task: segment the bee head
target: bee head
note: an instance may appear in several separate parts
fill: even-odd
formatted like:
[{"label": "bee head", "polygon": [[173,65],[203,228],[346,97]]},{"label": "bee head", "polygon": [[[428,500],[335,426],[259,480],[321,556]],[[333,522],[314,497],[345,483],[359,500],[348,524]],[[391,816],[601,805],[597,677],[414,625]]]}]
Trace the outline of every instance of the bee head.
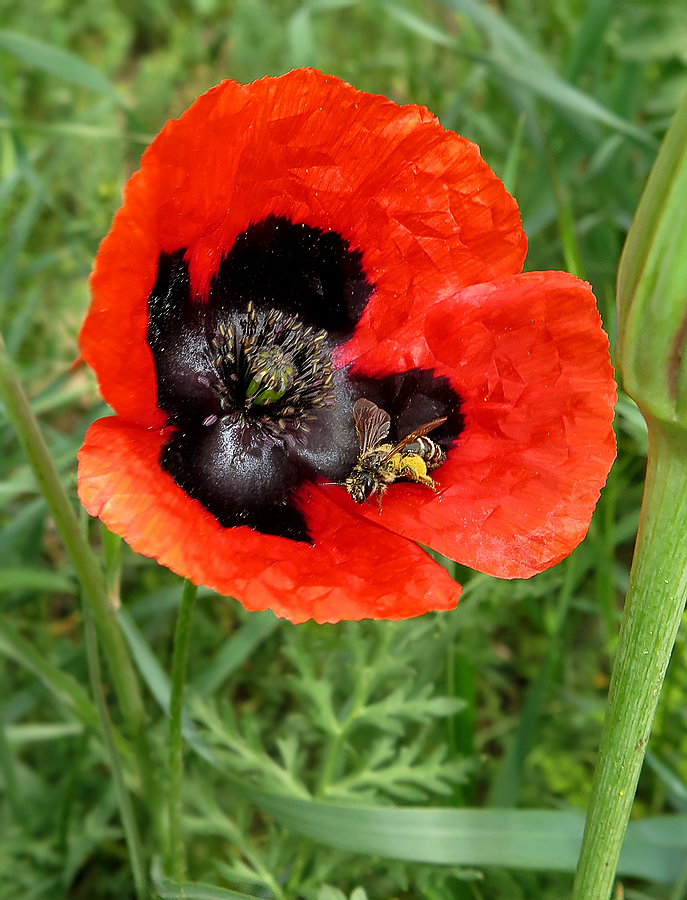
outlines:
[{"label": "bee head", "polygon": [[376,485],[375,481],[371,475],[366,473],[356,472],[354,475],[350,476],[345,480],[344,485],[352,498],[356,503],[361,504],[366,501],[369,496],[374,490]]}]

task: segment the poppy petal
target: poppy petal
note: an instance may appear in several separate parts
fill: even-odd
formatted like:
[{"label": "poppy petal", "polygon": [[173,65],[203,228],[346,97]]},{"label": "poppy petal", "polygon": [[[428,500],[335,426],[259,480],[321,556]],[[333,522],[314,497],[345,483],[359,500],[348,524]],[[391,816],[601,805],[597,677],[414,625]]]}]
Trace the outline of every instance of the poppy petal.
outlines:
[{"label": "poppy petal", "polygon": [[296,623],[312,618],[321,623],[368,618],[402,619],[433,610],[454,608],[462,588],[418,546],[373,522],[361,524],[358,516],[345,514],[318,488],[305,488],[301,499],[315,546],[261,534],[247,527],[224,528],[197,502],[188,497],[159,467],[159,455],[166,438],[164,431],[143,429],[113,417],[97,420],[89,429],[79,456],[79,497],[90,514],[99,517],[114,532],[123,536],[134,550],[154,558],[177,573],[239,600],[248,610],[270,609]]},{"label": "poppy petal", "polygon": [[[499,577],[528,577],[561,560],[583,539],[616,450],[612,422],[616,396],[608,345],[590,287],[565,272],[530,273],[469,288],[431,307],[359,359],[350,359],[351,344],[341,348],[339,364],[352,364],[354,374],[369,376],[417,368],[447,379],[461,399],[465,428],[435,476],[441,488],[436,496],[424,486],[398,482],[384,496],[382,516],[374,508],[356,507],[359,514],[413,540],[418,540],[460,563]],[[351,512],[355,504],[342,491],[332,488],[329,495]]]},{"label": "poppy petal", "polygon": [[124,203],[100,248],[91,280],[93,302],[80,336],[83,357],[96,372],[104,398],[120,416],[145,427],[163,425],[166,420],[158,408],[154,364],[146,339],[149,296],[156,282],[159,256],[185,250],[194,297],[204,299],[224,257],[248,226],[274,215],[340,234],[352,250],[360,250],[367,280],[376,287],[354,337],[357,355],[372,347],[379,337],[425,307],[465,286],[519,272],[527,250],[516,203],[480,156],[475,144],[445,130],[426,108],[410,105],[401,107],[381,96],[366,94],[337,79],[310,69],[300,69],[277,78],[265,78],[248,86],[226,81],[198,99],[180,119],[169,122],[143,155],[141,167],[125,187]]}]

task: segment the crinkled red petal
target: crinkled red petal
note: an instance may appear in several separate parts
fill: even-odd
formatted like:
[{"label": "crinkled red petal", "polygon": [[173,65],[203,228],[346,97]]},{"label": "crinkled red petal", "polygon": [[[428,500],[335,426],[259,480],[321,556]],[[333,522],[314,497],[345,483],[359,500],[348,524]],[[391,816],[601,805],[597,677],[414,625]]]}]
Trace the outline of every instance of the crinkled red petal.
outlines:
[{"label": "crinkled red petal", "polygon": [[93,302],[81,333],[82,354],[98,376],[103,396],[121,417],[145,426],[161,426],[152,356],[146,342],[148,296],[155,282],[159,252],[187,248],[193,289],[202,297],[224,254],[248,225],[272,214],[339,232],[353,247],[362,250],[364,269],[376,289],[353,339],[358,356],[415,313],[464,286],[519,273],[527,250],[516,204],[470,142],[444,129],[426,108],[411,105],[400,107],[381,96],[366,94],[341,81],[311,69],[299,69],[278,78],[265,78],[247,86],[225,81],[197,100],[179,120],[169,122],[143,155],[142,166],[125,187],[125,201],[99,251],[91,281]]},{"label": "crinkled red petal", "polygon": [[434,610],[453,609],[462,588],[418,546],[372,522],[366,523],[342,510],[315,487],[301,497],[316,546],[265,535],[246,527],[224,529],[199,503],[189,498],[159,466],[158,459],[166,435],[159,430],[146,430],[113,417],[96,421],[89,430],[79,456],[79,496],[86,509],[127,541],[134,551],[153,557],[179,574],[237,599],[249,610],[272,609],[278,615],[299,623],[312,618],[321,623],[368,618],[403,619]]},{"label": "crinkled red petal", "polygon": [[339,363],[354,362],[354,370],[372,375],[425,367],[447,377],[464,400],[465,430],[435,477],[441,488],[437,496],[425,487],[397,482],[385,495],[381,518],[374,506],[359,508],[339,488],[329,488],[331,498],[345,507],[410,539],[419,541],[467,566],[501,577],[528,577],[563,559],[582,540],[616,452],[612,423],[616,394],[606,338],[590,287],[564,272],[527,273],[498,282],[471,287],[425,310],[355,362],[347,345],[340,350]]}]

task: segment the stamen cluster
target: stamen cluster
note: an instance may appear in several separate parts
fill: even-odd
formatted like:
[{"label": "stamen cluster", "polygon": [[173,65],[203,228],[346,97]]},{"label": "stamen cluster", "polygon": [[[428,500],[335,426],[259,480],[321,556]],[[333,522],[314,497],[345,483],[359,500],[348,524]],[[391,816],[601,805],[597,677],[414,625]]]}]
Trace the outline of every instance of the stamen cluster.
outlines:
[{"label": "stamen cluster", "polygon": [[317,419],[316,410],[334,406],[331,354],[325,330],[305,325],[298,316],[272,309],[260,311],[249,301],[246,313],[237,318],[219,324],[210,339],[212,351],[216,354],[213,361],[216,377],[199,376],[199,381],[213,390],[220,400],[221,414],[208,416],[204,421],[204,425],[213,425],[219,418],[223,422],[259,426],[268,446],[280,440],[291,446],[307,443],[311,423]]}]

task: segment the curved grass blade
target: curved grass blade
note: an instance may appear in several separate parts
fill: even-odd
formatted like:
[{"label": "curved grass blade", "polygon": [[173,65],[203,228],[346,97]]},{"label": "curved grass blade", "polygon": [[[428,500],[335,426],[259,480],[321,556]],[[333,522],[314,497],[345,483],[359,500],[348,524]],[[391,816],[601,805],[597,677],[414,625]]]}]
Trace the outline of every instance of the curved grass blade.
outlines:
[{"label": "curved grass blade", "polygon": [[73,595],[75,594],[75,585],[69,578],[47,569],[40,569],[25,567],[17,567],[0,569],[0,593],[16,590],[23,590],[57,592]]},{"label": "curved grass blade", "polygon": [[583,815],[573,812],[522,810],[457,809],[440,808],[342,807],[256,793],[255,800],[259,806],[282,824],[310,838],[347,851],[434,864],[491,866],[574,871],[584,826]]},{"label": "curved grass blade", "polygon": [[[254,802],[281,824],[314,840],[346,851],[410,861],[450,865],[496,866],[536,870],[575,871],[585,820],[581,813],[550,810],[510,810],[433,808],[341,807],[259,792],[249,791]],[[687,816],[666,816],[633,822],[629,826],[619,865],[619,873],[665,883],[678,879],[687,855]]]},{"label": "curved grass blade", "polygon": [[135,664],[152,694],[165,714],[169,715],[170,696],[171,690],[168,678],[157,658],[134,622],[126,608],[122,607],[116,612],[119,624],[126,641]]},{"label": "curved grass blade", "polygon": [[408,30],[417,36],[439,46],[456,49],[456,39],[445,32],[440,30],[432,24],[409,10],[391,3],[384,3],[384,8],[388,15]]},{"label": "curved grass blade", "polygon": [[43,123],[17,118],[11,119],[0,116],[0,131],[21,132],[32,132],[54,136],[60,136],[88,140],[120,140],[147,146],[152,140],[154,135],[122,129],[103,127],[80,122]]},{"label": "curved grass blade", "polygon": [[644,130],[608,109],[586,93],[561,78],[547,66],[509,62],[501,62],[487,57],[482,60],[504,77],[518,83],[563,112],[574,115],[603,124],[653,149],[659,146],[655,138]]},{"label": "curved grass blade", "polygon": [[11,54],[25,64],[37,68],[81,86],[106,95],[122,106],[124,102],[109,81],[99,70],[94,68],[75,55],[46,43],[17,32],[0,30],[0,48]]}]

